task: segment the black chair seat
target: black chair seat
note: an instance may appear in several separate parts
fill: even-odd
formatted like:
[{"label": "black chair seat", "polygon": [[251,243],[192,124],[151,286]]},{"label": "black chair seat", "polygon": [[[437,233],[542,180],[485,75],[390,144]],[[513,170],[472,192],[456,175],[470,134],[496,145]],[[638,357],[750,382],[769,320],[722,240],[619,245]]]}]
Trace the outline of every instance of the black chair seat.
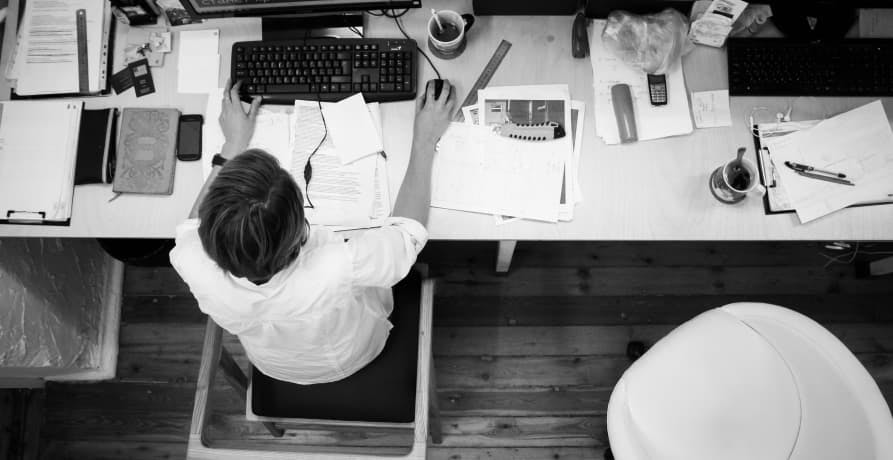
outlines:
[{"label": "black chair seat", "polygon": [[421,281],[421,277],[412,271],[409,276],[393,288],[394,298],[394,310],[389,319],[393,325],[388,339],[380,355],[364,368],[345,379],[335,382],[323,384],[303,385],[280,381],[269,377],[252,367],[251,407],[255,415],[264,417],[398,423],[414,422],[418,351]]}]

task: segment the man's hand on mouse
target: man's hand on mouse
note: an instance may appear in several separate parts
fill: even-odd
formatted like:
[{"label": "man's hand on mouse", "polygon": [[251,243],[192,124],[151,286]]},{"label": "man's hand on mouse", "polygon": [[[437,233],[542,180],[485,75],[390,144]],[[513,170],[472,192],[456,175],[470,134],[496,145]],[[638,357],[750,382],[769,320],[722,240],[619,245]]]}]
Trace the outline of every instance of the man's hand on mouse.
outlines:
[{"label": "man's hand on mouse", "polygon": [[448,127],[455,107],[455,92],[448,80],[443,80],[443,85],[439,99],[435,96],[435,87],[434,80],[430,80],[426,87],[426,91],[418,98],[416,106],[417,110],[414,131],[414,141],[420,141],[436,143]]}]

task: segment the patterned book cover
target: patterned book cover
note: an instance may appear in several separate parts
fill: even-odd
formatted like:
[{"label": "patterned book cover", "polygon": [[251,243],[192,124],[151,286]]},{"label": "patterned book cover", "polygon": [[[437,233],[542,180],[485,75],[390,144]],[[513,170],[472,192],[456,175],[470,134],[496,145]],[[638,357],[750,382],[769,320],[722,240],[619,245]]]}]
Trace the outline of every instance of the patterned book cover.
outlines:
[{"label": "patterned book cover", "polygon": [[174,179],[179,113],[177,109],[159,109],[125,108],[122,115],[116,155],[116,167],[112,190],[117,193],[172,194]]}]

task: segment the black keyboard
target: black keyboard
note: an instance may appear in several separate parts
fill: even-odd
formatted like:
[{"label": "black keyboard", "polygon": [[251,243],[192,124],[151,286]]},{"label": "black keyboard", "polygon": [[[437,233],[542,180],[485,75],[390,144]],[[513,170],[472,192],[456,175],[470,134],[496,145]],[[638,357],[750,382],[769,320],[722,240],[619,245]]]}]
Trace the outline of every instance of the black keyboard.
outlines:
[{"label": "black keyboard", "polygon": [[243,80],[241,90],[243,97],[262,96],[268,101],[289,103],[296,99],[330,101],[337,101],[361,91],[367,102],[382,102],[414,99],[416,95],[416,41],[404,39],[323,39],[238,42],[232,45],[231,75],[234,81]]},{"label": "black keyboard", "polygon": [[817,43],[795,41],[788,39],[733,39],[728,39],[728,64],[729,90],[731,95],[746,96],[893,96],[893,39],[856,39]]}]

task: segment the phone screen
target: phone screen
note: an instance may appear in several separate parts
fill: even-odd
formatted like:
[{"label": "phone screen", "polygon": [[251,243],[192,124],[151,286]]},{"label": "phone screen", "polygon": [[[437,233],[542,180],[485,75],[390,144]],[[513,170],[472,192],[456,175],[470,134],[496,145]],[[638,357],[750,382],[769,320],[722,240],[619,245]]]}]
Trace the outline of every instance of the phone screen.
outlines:
[{"label": "phone screen", "polygon": [[180,121],[179,127],[177,156],[180,161],[194,161],[201,158],[202,118],[184,117]]}]

